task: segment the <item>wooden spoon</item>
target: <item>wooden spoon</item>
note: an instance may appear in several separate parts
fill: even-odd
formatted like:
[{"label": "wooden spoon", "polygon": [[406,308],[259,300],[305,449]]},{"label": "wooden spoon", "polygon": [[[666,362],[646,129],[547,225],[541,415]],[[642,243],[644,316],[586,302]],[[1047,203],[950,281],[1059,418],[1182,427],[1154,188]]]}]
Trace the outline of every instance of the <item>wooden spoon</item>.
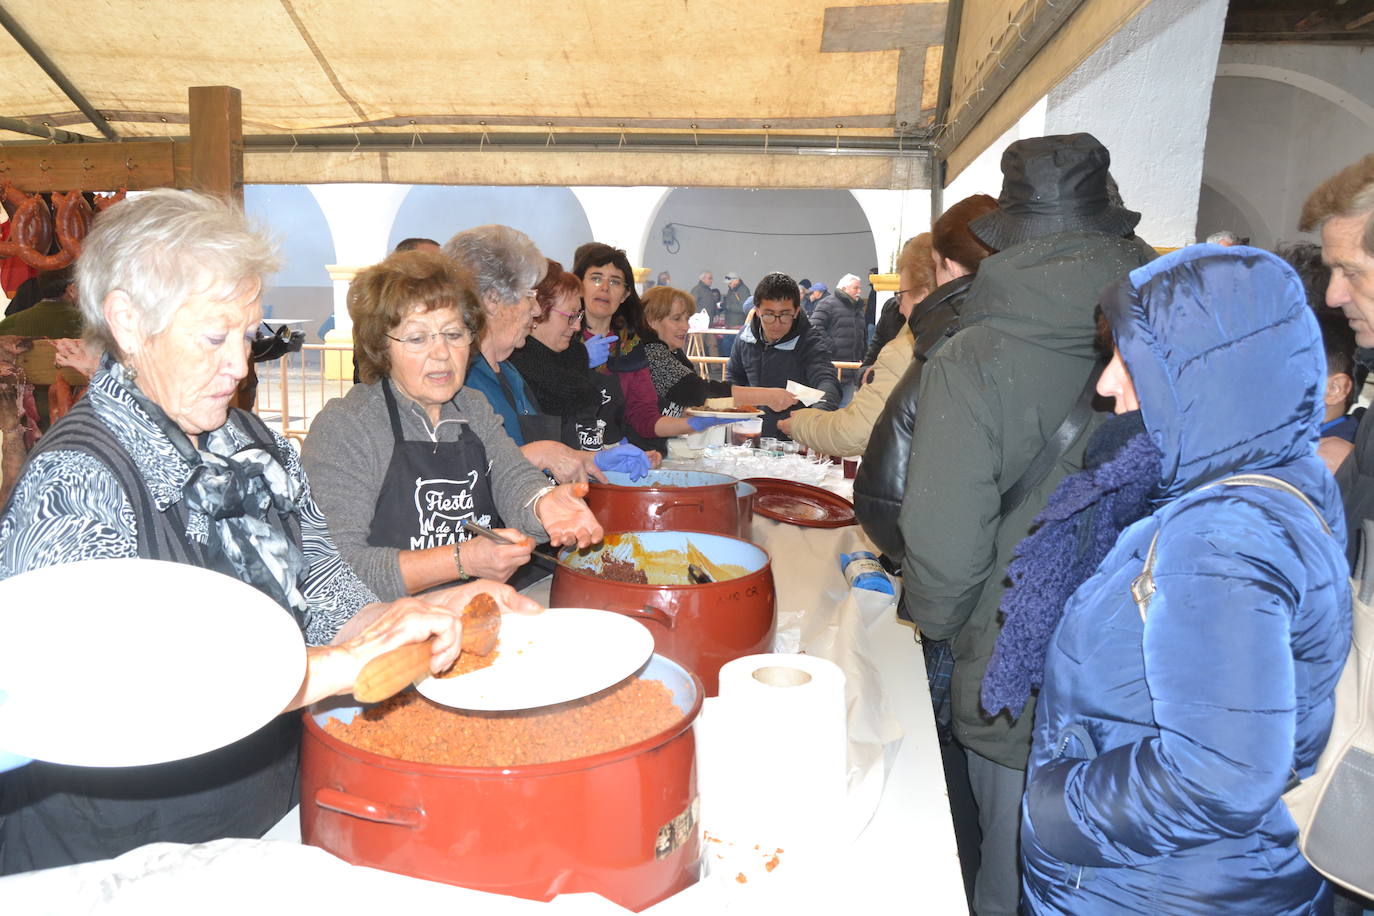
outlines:
[{"label": "wooden spoon", "polygon": [[352,692],[356,699],[364,703],[375,703],[388,698],[406,688],[428,673],[432,651],[432,638],[423,642],[409,644],[389,651],[372,659],[365,664],[355,679]]}]

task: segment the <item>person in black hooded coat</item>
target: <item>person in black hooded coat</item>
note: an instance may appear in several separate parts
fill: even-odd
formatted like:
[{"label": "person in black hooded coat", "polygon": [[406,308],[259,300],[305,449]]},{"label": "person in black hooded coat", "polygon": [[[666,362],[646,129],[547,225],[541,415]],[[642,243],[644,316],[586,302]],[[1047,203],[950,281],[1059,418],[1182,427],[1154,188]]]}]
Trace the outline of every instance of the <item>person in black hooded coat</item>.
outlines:
[{"label": "person in black hooded coat", "polygon": [[907,323],[916,339],[912,362],[894,389],[876,423],[854,483],[854,511],[866,534],[886,557],[899,564],[903,553],[903,541],[897,520],[902,501],[921,376],[926,361],[945,340],[958,330],[957,311],[982,259],[991,252],[967,229],[970,221],[996,208],[996,200],[980,193],[960,201],[944,212],[932,228],[932,250],[937,286],[926,299],[913,308]]}]

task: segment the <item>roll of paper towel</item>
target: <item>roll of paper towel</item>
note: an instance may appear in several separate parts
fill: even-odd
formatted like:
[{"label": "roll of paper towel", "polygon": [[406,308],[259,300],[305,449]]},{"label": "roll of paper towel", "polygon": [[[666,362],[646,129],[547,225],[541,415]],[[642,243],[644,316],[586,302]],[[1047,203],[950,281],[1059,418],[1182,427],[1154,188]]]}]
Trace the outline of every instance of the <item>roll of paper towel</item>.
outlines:
[{"label": "roll of paper towel", "polygon": [[728,843],[787,849],[791,860],[807,851],[832,846],[839,830],[847,786],[845,676],[837,665],[819,657],[797,654],[762,654],[734,659],[719,670],[719,696],[710,702],[698,733],[703,827],[715,839]]}]

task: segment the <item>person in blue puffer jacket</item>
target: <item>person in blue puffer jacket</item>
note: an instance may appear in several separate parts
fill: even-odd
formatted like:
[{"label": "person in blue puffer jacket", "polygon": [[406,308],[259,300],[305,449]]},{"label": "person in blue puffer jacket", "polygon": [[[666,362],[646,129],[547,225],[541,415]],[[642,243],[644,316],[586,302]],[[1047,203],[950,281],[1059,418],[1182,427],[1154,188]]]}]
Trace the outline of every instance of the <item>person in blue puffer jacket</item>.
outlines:
[{"label": "person in blue puffer jacket", "polygon": [[[1149,514],[1125,528],[1096,570],[1070,597],[1047,645],[1022,812],[1023,907],[1031,914],[1310,914],[1328,912],[1332,892],[1296,849],[1296,827],[1280,797],[1293,778],[1309,775],[1329,734],[1335,689],[1351,639],[1341,495],[1316,452],[1326,368],[1320,333],[1295,273],[1274,255],[1253,248],[1200,245],[1182,249],[1139,268],[1104,294],[1102,307],[1117,349],[1097,388],[1121,413],[1138,409],[1161,463]],[[1145,613],[1134,602],[1131,589],[1155,536],[1154,593]],[[1205,486],[1239,473],[1269,474],[1299,489],[1312,505],[1283,490],[1247,485]]]}]

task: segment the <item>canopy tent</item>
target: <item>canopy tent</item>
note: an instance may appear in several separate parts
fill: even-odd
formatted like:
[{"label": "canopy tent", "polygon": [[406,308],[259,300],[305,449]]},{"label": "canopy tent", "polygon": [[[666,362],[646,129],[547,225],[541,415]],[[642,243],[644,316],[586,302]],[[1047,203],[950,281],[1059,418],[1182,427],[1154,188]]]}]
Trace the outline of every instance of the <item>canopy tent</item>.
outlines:
[{"label": "canopy tent", "polygon": [[[765,187],[930,188],[935,155],[951,160],[951,176],[1148,0],[979,0],[896,3],[862,0],[835,7],[819,0],[632,2],[569,0],[556,4],[491,0],[361,3],[350,0],[225,0],[219,4],[134,0],[50,0],[0,10],[0,145],[0,171],[19,144],[49,141],[71,146],[116,139],[128,151],[149,140],[185,141],[189,122],[187,87],[223,84],[242,90],[243,180],[253,183],[368,181],[457,184],[682,185]],[[944,60],[948,18],[958,35],[957,53]],[[15,181],[31,160],[3,174]]]}]

